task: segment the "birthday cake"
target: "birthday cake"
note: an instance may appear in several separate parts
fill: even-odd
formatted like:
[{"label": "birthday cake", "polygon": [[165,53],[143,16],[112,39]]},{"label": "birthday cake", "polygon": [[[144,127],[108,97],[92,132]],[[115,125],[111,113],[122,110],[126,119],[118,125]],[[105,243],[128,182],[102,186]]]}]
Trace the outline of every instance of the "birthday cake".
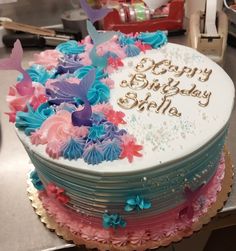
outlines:
[{"label": "birthday cake", "polygon": [[61,226],[65,228],[82,243],[92,242],[105,245],[106,249],[119,249],[129,247],[136,250],[144,248],[146,243],[159,241],[180,231],[185,231],[204,214],[216,199],[224,174],[224,158],[222,153],[234,99],[234,90],[233,83],[223,69],[206,57],[194,50],[184,46],[168,43],[164,33],[158,32],[129,35],[111,32],[99,33],[88,23],[89,36],[80,42],[71,41],[61,44],[54,50],[47,50],[35,55],[30,67],[25,71],[21,68],[22,49],[18,40],[15,44],[11,57],[0,62],[0,67],[6,69],[15,69],[22,73],[18,78],[17,84],[11,87],[7,99],[10,110],[10,121],[15,123],[17,133],[25,148],[35,168],[31,173],[30,178],[47,213]]}]

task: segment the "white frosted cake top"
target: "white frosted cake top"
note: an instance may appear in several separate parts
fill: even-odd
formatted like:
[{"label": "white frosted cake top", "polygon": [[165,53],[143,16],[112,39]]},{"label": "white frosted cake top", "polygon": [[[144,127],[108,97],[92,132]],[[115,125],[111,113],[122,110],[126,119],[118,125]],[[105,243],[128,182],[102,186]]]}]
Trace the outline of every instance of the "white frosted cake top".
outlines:
[{"label": "white frosted cake top", "polygon": [[123,59],[124,67],[109,76],[115,81],[115,87],[111,91],[111,97],[110,102],[113,106],[115,110],[124,112],[126,124],[121,126],[136,137],[138,143],[143,145],[142,158],[134,158],[133,162],[129,163],[127,159],[110,162],[103,162],[95,166],[86,164],[82,159],[68,161],[61,157],[56,161],[47,156],[44,146],[35,146],[30,143],[29,137],[25,136],[23,132],[18,132],[22,140],[34,151],[51,161],[74,168],[86,170],[93,172],[104,172],[111,173],[132,171],[154,167],[164,163],[178,159],[190,154],[211,140],[219,132],[225,127],[229,119],[233,107],[234,97],[234,86],[230,78],[221,67],[206,57],[194,50],[184,46],[168,43],[160,49],[154,49],[141,54],[135,57]]}]

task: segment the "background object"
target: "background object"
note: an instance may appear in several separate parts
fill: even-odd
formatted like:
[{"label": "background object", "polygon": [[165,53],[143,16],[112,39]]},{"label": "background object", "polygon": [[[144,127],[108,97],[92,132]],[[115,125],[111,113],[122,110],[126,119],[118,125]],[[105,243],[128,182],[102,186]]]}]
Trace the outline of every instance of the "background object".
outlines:
[{"label": "background object", "polygon": [[2,41],[3,36],[7,34],[8,32],[2,25],[1,23],[5,21],[11,22],[12,20],[6,17],[0,17],[0,48],[4,47],[4,45]]},{"label": "background object", "polygon": [[77,31],[81,32],[82,36],[83,37],[84,37],[88,34],[87,31],[86,24],[87,16],[83,10],[81,9],[72,9],[74,10],[69,10],[65,12],[61,15],[61,19],[64,27],[64,29],[79,32]]},{"label": "background object", "polygon": [[[194,14],[192,13],[199,11],[203,11],[204,13],[205,9],[206,0],[186,0],[185,3],[186,1],[185,10],[185,16],[189,18],[190,18],[191,14]],[[223,4],[223,0],[217,0],[217,11],[222,10]]]}]

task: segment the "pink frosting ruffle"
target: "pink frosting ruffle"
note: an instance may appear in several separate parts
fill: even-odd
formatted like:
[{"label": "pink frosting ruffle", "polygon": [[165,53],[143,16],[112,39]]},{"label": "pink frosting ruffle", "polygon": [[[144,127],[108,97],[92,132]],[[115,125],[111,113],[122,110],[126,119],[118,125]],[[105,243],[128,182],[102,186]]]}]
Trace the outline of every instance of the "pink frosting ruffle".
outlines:
[{"label": "pink frosting ruffle", "polygon": [[30,62],[30,65],[37,64],[44,66],[47,70],[50,70],[54,68],[58,65],[59,59],[61,56],[62,58],[62,55],[63,54],[56,50],[46,50],[42,52],[41,52],[38,54],[34,54],[34,61]]}]

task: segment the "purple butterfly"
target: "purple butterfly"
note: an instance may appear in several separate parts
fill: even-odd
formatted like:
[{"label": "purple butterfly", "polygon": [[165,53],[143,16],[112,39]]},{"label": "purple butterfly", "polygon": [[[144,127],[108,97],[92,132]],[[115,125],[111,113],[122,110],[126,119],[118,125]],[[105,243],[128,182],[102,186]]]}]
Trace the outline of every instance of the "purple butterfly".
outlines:
[{"label": "purple butterfly", "polygon": [[90,7],[86,0],[80,0],[80,4],[82,8],[85,12],[92,23],[93,23],[104,18],[108,13],[112,11],[112,9],[106,8],[94,9]]},{"label": "purple butterfly", "polygon": [[21,63],[23,55],[23,50],[20,41],[17,39],[12,50],[12,52],[9,58],[1,59],[0,60],[0,69],[5,70],[16,70],[23,74],[23,78],[22,81],[16,84],[16,88],[19,94],[23,96],[30,95],[32,95],[34,92],[34,88],[32,85],[32,81],[28,73],[22,68]]},{"label": "purple butterfly", "polygon": [[188,201],[186,206],[179,212],[179,218],[183,218],[186,215],[188,219],[192,219],[194,215],[194,210],[193,203],[199,195],[204,184],[202,184],[194,191],[192,191],[189,187],[185,187],[184,193],[187,200]]}]

